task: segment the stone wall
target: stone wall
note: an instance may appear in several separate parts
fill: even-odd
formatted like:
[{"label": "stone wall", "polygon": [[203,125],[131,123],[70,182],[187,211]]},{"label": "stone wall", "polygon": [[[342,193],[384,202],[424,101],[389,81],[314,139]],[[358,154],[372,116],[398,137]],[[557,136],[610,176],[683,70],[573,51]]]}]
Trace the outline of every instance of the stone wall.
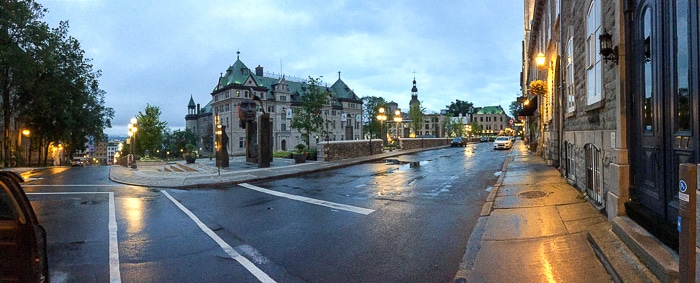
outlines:
[{"label": "stone wall", "polygon": [[371,149],[369,140],[353,140],[339,141],[321,142],[316,147],[318,154],[318,161],[329,161],[346,159],[382,153],[382,140],[378,139],[371,140]]},{"label": "stone wall", "polygon": [[407,150],[423,148],[437,147],[442,146],[446,146],[450,145],[452,138],[402,138],[400,141],[400,148],[403,150]]}]

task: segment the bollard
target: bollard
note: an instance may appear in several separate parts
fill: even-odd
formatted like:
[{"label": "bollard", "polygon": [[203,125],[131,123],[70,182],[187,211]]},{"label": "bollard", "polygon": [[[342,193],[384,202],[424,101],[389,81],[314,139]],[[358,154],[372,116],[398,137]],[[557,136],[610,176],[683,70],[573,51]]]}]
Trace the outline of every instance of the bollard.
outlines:
[{"label": "bollard", "polygon": [[695,164],[683,163],[679,165],[679,194],[678,192],[679,204],[678,229],[679,233],[679,282],[695,282],[696,250],[696,200],[697,178],[697,167]]}]

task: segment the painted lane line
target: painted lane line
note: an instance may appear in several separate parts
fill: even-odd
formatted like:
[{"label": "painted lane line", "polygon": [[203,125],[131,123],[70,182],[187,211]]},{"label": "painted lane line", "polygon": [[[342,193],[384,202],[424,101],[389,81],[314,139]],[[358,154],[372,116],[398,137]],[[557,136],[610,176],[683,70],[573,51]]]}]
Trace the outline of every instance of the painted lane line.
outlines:
[{"label": "painted lane line", "polygon": [[259,280],[262,282],[276,282],[261,270],[253,263],[245,257],[240,254],[236,251],[213,231],[202,222],[200,221],[198,217],[178,201],[173,198],[167,191],[163,190],[161,192],[175,204],[179,208],[196,223],[198,227],[217,243],[230,257],[237,261]]},{"label": "painted lane line", "polygon": [[113,192],[109,192],[109,231],[110,245],[109,249],[110,259],[110,282],[115,283],[121,282],[120,276],[119,261],[119,254],[117,234],[117,228],[115,203],[114,194]]},{"label": "painted lane line", "polygon": [[316,205],[329,207],[334,209],[343,210],[360,214],[366,215],[370,214],[376,210],[358,207],[326,201],[314,199],[306,197],[289,194],[271,190],[259,187],[249,184],[245,183],[241,183],[240,186],[253,190],[264,193],[290,199],[304,202]]},{"label": "painted lane line", "polygon": [[115,184],[104,184],[102,185],[98,184],[92,185],[88,184],[62,185],[41,184],[22,184],[22,187],[124,187],[131,186],[133,185]]},{"label": "painted lane line", "polygon": [[115,283],[121,283],[119,254],[117,232],[116,212],[114,194],[113,192],[46,192],[42,193],[25,193],[28,195],[59,195],[82,194],[109,194],[109,222],[108,226],[109,234],[109,251],[110,273],[110,282]]}]

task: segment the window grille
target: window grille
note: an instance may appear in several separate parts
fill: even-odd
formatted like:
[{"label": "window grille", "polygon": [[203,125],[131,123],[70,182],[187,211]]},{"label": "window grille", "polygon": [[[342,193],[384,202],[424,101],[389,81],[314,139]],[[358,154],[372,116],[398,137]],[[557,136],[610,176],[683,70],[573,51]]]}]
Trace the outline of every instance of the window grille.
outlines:
[{"label": "window grille", "polygon": [[598,205],[604,208],[605,207],[604,196],[604,192],[602,191],[601,164],[600,153],[601,151],[599,147],[593,144],[586,144],[584,147],[585,153],[586,175],[587,180],[586,189],[588,197]]}]

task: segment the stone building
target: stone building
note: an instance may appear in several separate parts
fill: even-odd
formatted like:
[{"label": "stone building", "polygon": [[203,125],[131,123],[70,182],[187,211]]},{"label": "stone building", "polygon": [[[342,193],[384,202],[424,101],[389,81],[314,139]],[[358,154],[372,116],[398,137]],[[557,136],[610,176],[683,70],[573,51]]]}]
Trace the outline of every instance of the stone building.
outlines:
[{"label": "stone building", "polygon": [[[621,1],[586,0],[580,1],[553,0],[525,0],[522,85],[523,96],[519,101],[531,101],[537,104],[533,112],[524,111],[521,115],[528,116],[531,142],[538,142],[536,153],[561,171],[563,175],[615,224],[630,223],[654,236],[659,245],[678,251],[678,172],[680,163],[697,164],[700,159],[698,92],[700,86],[699,55],[698,3],[694,1],[639,0]],[[538,79],[547,82],[547,93],[533,96],[527,90],[530,82]],[[538,65],[537,56],[543,60]]]},{"label": "stone building", "polygon": [[[258,113],[270,113],[273,127],[273,150],[291,151],[297,144],[306,144],[298,130],[291,128],[293,113],[301,104],[300,99],[307,91],[308,86],[305,80],[267,74],[261,66],[256,67],[254,72],[248,68],[237,55],[237,60],[219,78],[211,94],[211,100],[204,108],[200,108],[191,97],[186,118],[186,127],[196,133],[200,139],[199,147],[205,155],[213,146],[213,136],[216,116],[224,127],[229,138],[228,150],[230,155],[245,155],[245,131],[239,127],[238,104],[245,99],[252,99],[255,94],[264,102]],[[312,133],[308,145],[312,147],[322,141],[357,140],[362,138],[362,101],[340,77],[339,71],[339,77],[331,86],[323,85],[330,94],[330,102],[324,109],[321,115],[325,122],[325,129],[320,133]]]},{"label": "stone building", "polygon": [[482,134],[494,136],[497,135],[508,135],[512,134],[511,117],[507,115],[503,108],[500,106],[495,106],[475,107],[474,112],[471,117],[471,121],[475,122],[482,126],[483,128]]}]

